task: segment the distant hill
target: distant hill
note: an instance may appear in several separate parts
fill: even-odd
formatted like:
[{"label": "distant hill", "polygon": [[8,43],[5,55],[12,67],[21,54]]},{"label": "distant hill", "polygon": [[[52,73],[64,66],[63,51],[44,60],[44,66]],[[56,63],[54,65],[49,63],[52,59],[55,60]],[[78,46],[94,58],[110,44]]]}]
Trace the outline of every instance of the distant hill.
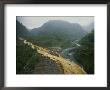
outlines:
[{"label": "distant hill", "polygon": [[74,40],[75,39],[79,38],[85,35],[86,34],[86,30],[85,32],[84,30],[79,24],[75,23],[70,23],[66,21],[56,20],[51,20],[47,22],[41,26],[42,27],[32,29],[31,32],[33,35],[43,35],[43,37],[45,33],[45,35],[48,34],[54,35],[57,34],[61,34],[61,33],[67,36],[68,36],[68,37],[73,39],[74,36]]},{"label": "distant hill", "polygon": [[32,29],[30,32],[32,37],[35,36],[37,40],[38,41],[44,43],[46,45],[50,46],[54,46],[59,45],[57,46],[62,46],[61,43],[66,45],[67,43],[70,44],[70,42],[76,40],[76,39],[80,39],[81,38],[87,34],[86,30],[85,32],[84,30],[79,24],[75,23],[70,23],[66,21],[58,20],[51,20],[47,22],[42,25],[41,27]]}]

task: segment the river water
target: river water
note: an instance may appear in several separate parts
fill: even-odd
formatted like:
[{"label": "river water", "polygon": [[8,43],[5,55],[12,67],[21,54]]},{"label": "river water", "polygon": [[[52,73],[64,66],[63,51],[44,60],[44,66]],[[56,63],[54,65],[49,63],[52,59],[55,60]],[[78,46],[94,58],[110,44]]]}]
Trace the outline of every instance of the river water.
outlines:
[{"label": "river water", "polygon": [[62,51],[60,54],[61,56],[67,59],[71,59],[69,60],[76,62],[76,59],[74,57],[74,53],[75,47],[71,47],[73,48],[67,48],[63,50]]}]

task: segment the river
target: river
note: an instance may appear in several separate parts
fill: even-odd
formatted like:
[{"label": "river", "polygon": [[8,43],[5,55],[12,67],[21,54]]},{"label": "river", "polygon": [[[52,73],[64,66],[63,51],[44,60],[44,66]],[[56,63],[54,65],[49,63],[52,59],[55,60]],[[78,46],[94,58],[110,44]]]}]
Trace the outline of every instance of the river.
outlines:
[{"label": "river", "polygon": [[63,50],[62,51],[60,54],[61,56],[67,59],[69,59],[75,62],[76,62],[76,59],[74,57],[73,52],[74,54],[75,47],[71,47],[73,48],[67,48]]},{"label": "river", "polygon": [[83,69],[83,66],[79,63],[78,62],[75,58],[74,55],[74,51],[76,48],[77,47],[73,47],[71,48],[67,48],[63,50],[62,51],[60,54],[62,57],[70,60],[81,66]]}]

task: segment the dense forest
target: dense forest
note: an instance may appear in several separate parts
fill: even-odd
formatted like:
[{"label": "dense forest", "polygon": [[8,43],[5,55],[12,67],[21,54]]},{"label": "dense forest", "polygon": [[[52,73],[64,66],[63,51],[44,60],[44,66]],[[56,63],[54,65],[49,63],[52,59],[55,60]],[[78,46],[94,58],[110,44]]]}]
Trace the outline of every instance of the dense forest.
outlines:
[{"label": "dense forest", "polygon": [[[55,20],[49,21],[43,24],[41,27],[32,29],[33,30],[28,30],[23,24],[16,20],[16,73],[19,74],[32,74],[36,73],[42,74],[40,73],[48,74],[46,73],[53,74],[60,74],[64,73],[64,67],[62,66],[68,66],[66,65],[68,62],[70,66],[70,62],[74,67],[73,62],[77,62],[75,63],[83,68],[86,73],[90,74],[94,74],[94,30],[88,31],[90,32],[85,31],[83,27],[80,25],[76,23],[70,23],[65,21]],[[52,55],[56,57],[57,58],[61,58],[62,60],[62,56],[64,58],[63,61],[65,64],[65,65],[59,64],[59,62],[58,60],[54,61],[51,61],[50,56]],[[26,40],[31,43],[33,44],[31,45],[25,44],[25,40]],[[40,50],[44,51],[44,55],[39,55],[40,51],[38,50]],[[48,56],[46,58],[45,55],[46,52]],[[20,40],[19,38],[23,38],[24,40]],[[38,47],[33,49],[34,45],[36,47]],[[64,61],[66,60],[69,60],[69,62]],[[68,71],[67,71],[67,72],[71,73]],[[41,48],[43,49],[38,49]],[[45,70],[47,71],[42,71]],[[63,55],[62,53],[63,51]]]}]

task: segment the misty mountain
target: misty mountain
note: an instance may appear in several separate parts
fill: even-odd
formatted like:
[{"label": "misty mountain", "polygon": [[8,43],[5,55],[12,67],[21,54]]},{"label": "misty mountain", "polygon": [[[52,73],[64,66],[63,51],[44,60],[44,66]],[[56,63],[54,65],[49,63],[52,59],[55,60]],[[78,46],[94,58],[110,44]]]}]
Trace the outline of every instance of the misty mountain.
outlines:
[{"label": "misty mountain", "polygon": [[43,36],[47,34],[55,35],[56,34],[62,34],[63,35],[64,34],[66,38],[67,35],[69,39],[70,38],[74,39],[72,38],[76,39],[81,37],[85,35],[86,33],[87,32],[83,30],[83,29],[79,24],[75,23],[70,23],[66,21],[56,20],[53,20],[46,22],[44,25],[38,28],[35,28],[31,30],[31,34],[36,35],[43,35]]},{"label": "misty mountain", "polygon": [[19,37],[17,36],[22,37],[26,37],[29,33],[28,29],[21,23],[20,22],[16,20],[16,36]]},{"label": "misty mountain", "polygon": [[94,28],[94,23],[90,23],[89,25],[83,27],[85,31],[89,32],[90,33]]},{"label": "misty mountain", "polygon": [[[51,20],[47,22],[42,25],[41,27],[32,29],[30,32],[32,35],[32,36],[36,36],[37,40],[38,39],[37,41],[39,41],[39,39],[43,42],[45,41],[48,42],[44,44],[46,45],[47,44],[49,45],[51,41],[51,44],[52,46],[57,44],[58,46],[60,43],[65,42],[62,44],[64,44],[68,43],[66,42],[71,43],[71,41],[73,41],[77,39],[79,39],[86,35],[87,33],[79,24],[75,23],[70,23],[66,21],[58,20]],[[58,43],[59,41],[59,44]]]},{"label": "misty mountain", "polygon": [[21,24],[17,22],[18,23],[17,26],[17,34],[21,36],[23,36],[21,35],[25,36],[27,35],[29,40],[31,40],[31,42],[38,44],[44,47],[52,47],[56,46],[61,47],[67,47],[71,46],[71,42],[77,39],[80,39],[86,35],[88,33],[81,27],[82,26],[76,23],[70,23],[66,21],[58,20],[51,20],[45,23],[40,27],[39,28],[35,28],[29,31],[26,28],[26,27]]}]

